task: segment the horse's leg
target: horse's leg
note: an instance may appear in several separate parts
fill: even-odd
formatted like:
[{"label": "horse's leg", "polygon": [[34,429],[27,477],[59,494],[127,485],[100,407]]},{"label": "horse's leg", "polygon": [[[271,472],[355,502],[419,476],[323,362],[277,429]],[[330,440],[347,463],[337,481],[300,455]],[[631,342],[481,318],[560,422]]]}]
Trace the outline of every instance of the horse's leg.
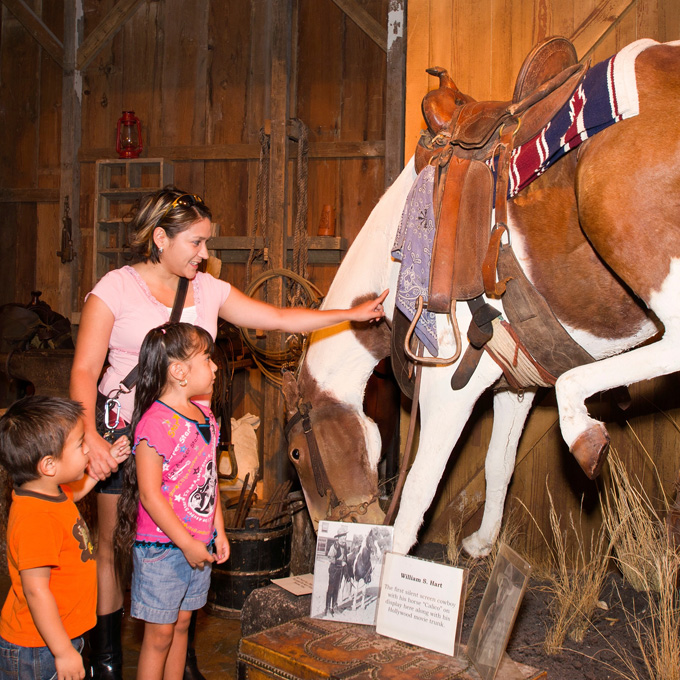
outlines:
[{"label": "horse's leg", "polygon": [[[680,370],[680,304],[677,299],[680,282],[680,230],[678,223],[677,198],[680,193],[680,131],[673,116],[668,116],[668,102],[680,98],[680,48],[664,46],[651,48],[639,55],[636,66],[640,105],[639,115],[612,126],[589,141],[577,168],[578,213],[583,230],[602,259],[664,325],[663,338],[653,344],[571,370],[561,376],[556,385],[561,428],[564,439],[577,456],[590,457],[597,466],[596,456],[607,448],[608,436],[603,425],[588,416],[584,400],[596,392],[641,381]],[[633,325],[629,336],[634,337],[640,330]]]},{"label": "horse's leg", "polygon": [[[400,507],[395,522],[394,551],[405,554],[416,543],[418,530],[423,520],[424,514],[432,502],[450,454],[462,431],[478,398],[501,374],[500,368],[485,354],[468,384],[459,391],[452,390],[450,384],[453,368],[437,367],[423,368],[420,397],[420,434],[418,451],[404,486]],[[445,350],[440,343],[441,353],[445,354]]]},{"label": "horse's leg", "polygon": [[[609,437],[603,424],[589,416],[585,403],[586,399],[594,393],[668,374],[680,370],[680,355],[678,348],[680,341],[680,310],[676,310],[676,318],[661,318],[665,326],[664,336],[657,342],[613,357],[572,369],[561,376],[555,385],[560,416],[560,426],[563,438],[579,461],[589,459],[593,462],[591,478],[596,477],[601,465],[601,460],[609,442]],[[667,295],[680,289],[680,262],[677,262],[669,276],[660,295]]]},{"label": "horse's leg", "polygon": [[535,391],[529,389],[520,397],[519,393],[508,390],[502,390],[495,393],[493,408],[493,428],[485,462],[486,493],[484,511],[480,528],[461,542],[467,553],[474,557],[482,557],[489,553],[498,536],[500,530],[507,490],[514,470],[518,443],[535,396]]}]

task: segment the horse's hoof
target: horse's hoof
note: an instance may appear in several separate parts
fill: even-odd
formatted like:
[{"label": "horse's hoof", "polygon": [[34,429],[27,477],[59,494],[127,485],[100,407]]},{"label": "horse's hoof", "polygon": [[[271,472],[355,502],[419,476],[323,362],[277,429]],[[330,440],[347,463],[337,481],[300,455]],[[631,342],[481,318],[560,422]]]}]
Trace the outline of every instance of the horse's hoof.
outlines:
[{"label": "horse's hoof", "polygon": [[610,439],[607,431],[603,424],[599,423],[598,424],[581,433],[573,443],[570,450],[589,479],[594,480],[600,473],[603,465],[606,459],[609,448]]},{"label": "horse's hoof", "polygon": [[467,537],[462,540],[462,548],[468,555],[474,558],[479,558],[487,556],[490,553],[492,545],[485,541],[481,541],[476,531],[475,533]]}]

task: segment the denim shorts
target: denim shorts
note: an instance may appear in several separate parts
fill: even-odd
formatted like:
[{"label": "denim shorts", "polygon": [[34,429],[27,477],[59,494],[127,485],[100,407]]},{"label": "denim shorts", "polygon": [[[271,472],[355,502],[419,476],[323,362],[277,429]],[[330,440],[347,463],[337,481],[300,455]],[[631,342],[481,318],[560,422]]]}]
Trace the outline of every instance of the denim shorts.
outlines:
[{"label": "denim shorts", "polygon": [[[160,624],[175,623],[180,610],[189,611],[200,609],[206,604],[210,584],[211,564],[206,564],[203,569],[195,569],[190,566],[181,550],[175,546],[143,545],[134,544],[133,553],[133,569],[131,589],[131,616],[147,622]],[[210,545],[207,550],[212,554],[214,548]]]},{"label": "denim shorts", "polygon": [[[39,647],[25,647],[13,644],[0,637],[0,677],[4,680],[56,680],[57,676],[54,657],[47,646]],[[83,650],[84,640],[82,636],[71,640],[74,647],[80,654]]]}]

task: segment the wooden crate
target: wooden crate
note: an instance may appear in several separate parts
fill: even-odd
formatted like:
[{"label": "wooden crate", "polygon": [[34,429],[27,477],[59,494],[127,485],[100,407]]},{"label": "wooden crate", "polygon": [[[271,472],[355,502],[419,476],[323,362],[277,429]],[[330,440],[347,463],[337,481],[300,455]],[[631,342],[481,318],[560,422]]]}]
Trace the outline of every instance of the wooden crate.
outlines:
[{"label": "wooden crate", "polygon": [[[480,676],[463,653],[457,659],[376,634],[374,627],[303,617],[241,639],[237,658],[238,680],[269,680],[273,678],[291,680],[367,680],[371,679],[394,680],[405,678],[412,680],[448,680],[455,677],[464,680],[479,680]],[[514,662],[506,655],[496,676],[497,680],[534,680],[547,677],[546,673]]]}]

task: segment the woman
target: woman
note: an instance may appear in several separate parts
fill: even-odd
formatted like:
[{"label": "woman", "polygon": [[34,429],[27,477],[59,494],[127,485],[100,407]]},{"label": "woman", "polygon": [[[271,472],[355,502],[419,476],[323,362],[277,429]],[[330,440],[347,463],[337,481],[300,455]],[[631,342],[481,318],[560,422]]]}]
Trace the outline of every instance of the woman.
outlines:
[{"label": "woman", "polygon": [[[202,326],[215,338],[219,317],[239,326],[288,332],[308,332],[345,321],[376,321],[384,316],[382,303],[387,293],[347,310],[314,310],[303,308],[279,308],[248,297],[228,283],[198,271],[201,262],[208,258],[206,243],[211,234],[211,212],[200,197],[170,187],[143,198],[131,224],[136,236],[131,248],[141,257],[141,262],[107,273],[87,297],[82,312],[70,382],[71,397],[83,404],[85,411],[85,440],[90,450],[89,474],[99,480],[97,500],[99,521],[97,626],[91,635],[94,677],[109,680],[121,678],[122,658],[120,631],[122,616],[123,590],[114,565],[113,542],[117,503],[123,481],[116,463],[109,454],[109,445],[97,430],[96,409],[97,399],[117,393],[120,385],[136,365],[142,341],[148,331],[168,321],[181,276],[190,280],[180,320]],[[130,421],[134,400],[134,391],[119,393],[121,426]],[[185,679],[202,678],[197,668],[190,639]],[[108,353],[109,367],[98,386],[99,377]]]}]

